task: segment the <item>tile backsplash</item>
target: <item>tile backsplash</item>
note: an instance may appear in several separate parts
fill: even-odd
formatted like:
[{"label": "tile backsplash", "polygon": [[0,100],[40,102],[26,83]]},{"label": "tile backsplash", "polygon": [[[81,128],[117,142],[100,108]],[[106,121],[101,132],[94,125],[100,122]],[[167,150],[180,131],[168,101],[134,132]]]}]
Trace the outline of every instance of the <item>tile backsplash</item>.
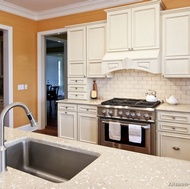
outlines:
[{"label": "tile backsplash", "polygon": [[170,96],[171,94],[178,98],[179,99],[179,103],[186,104],[190,104],[190,78],[165,78],[160,74],[152,74],[147,72],[132,70],[123,70],[115,72],[114,73],[114,77],[110,79],[111,78],[103,79],[96,79],[98,87],[98,92],[99,98],[104,99],[109,99],[114,97],[129,98],[145,98],[145,94],[148,90],[149,89],[155,90],[157,94],[157,98],[160,100],[164,100],[165,102],[165,98]]}]

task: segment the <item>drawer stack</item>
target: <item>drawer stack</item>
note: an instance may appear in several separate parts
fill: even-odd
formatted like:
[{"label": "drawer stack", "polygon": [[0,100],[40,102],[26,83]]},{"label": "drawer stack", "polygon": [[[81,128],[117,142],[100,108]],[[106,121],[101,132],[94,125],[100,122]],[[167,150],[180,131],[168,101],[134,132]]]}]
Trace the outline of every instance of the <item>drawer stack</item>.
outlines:
[{"label": "drawer stack", "polygon": [[175,158],[177,159],[190,160],[190,113],[180,112],[159,111],[157,113],[157,153],[159,156]]},{"label": "drawer stack", "polygon": [[87,99],[87,78],[68,78],[68,98],[71,99],[80,99],[84,100]]}]

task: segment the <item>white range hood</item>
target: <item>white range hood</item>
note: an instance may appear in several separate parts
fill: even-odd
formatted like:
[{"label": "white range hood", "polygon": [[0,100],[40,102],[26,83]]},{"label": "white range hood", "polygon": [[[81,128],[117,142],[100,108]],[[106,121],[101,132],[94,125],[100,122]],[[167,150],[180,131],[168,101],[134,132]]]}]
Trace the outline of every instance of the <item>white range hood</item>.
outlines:
[{"label": "white range hood", "polygon": [[159,49],[154,49],[156,50],[144,50],[134,51],[114,52],[107,52],[103,58],[102,63],[102,71],[104,74],[123,69],[132,69],[141,70],[156,74],[159,73],[161,73],[161,66]]}]

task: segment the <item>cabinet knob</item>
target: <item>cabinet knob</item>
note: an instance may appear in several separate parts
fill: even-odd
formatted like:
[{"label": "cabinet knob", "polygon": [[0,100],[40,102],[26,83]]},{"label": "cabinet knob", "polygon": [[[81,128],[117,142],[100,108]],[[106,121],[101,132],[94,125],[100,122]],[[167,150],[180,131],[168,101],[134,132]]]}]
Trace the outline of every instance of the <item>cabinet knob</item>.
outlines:
[{"label": "cabinet knob", "polygon": [[173,149],[179,151],[181,149],[178,147],[173,147]]},{"label": "cabinet knob", "polygon": [[77,87],[74,88],[77,90]]},{"label": "cabinet knob", "polygon": [[74,81],[77,82],[77,80]]},{"label": "cabinet knob", "polygon": [[172,115],[172,119],[175,119],[174,115],[173,117]]},{"label": "cabinet knob", "polygon": [[175,127],[172,127],[173,130],[175,130]]}]

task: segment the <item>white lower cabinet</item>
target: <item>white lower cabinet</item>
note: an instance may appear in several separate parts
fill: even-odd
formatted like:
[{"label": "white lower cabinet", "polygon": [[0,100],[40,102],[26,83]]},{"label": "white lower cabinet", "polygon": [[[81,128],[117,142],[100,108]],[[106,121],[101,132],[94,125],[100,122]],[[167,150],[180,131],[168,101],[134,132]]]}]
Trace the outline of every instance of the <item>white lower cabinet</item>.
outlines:
[{"label": "white lower cabinet", "polygon": [[58,136],[66,139],[77,140],[77,105],[72,104],[68,104],[58,103]]},{"label": "white lower cabinet", "polygon": [[175,134],[172,133],[158,132],[158,144],[159,154],[157,155],[164,157],[169,157],[178,159],[189,160],[190,162],[190,136]]},{"label": "white lower cabinet", "polygon": [[76,140],[89,143],[96,144],[98,143],[98,131],[97,112],[97,107],[95,106],[88,105],[68,104],[62,103],[58,103],[58,136],[67,139]]},{"label": "white lower cabinet", "polygon": [[168,157],[185,160],[190,160],[190,113],[175,112],[163,111],[158,111],[157,114],[157,155],[163,157]]}]

